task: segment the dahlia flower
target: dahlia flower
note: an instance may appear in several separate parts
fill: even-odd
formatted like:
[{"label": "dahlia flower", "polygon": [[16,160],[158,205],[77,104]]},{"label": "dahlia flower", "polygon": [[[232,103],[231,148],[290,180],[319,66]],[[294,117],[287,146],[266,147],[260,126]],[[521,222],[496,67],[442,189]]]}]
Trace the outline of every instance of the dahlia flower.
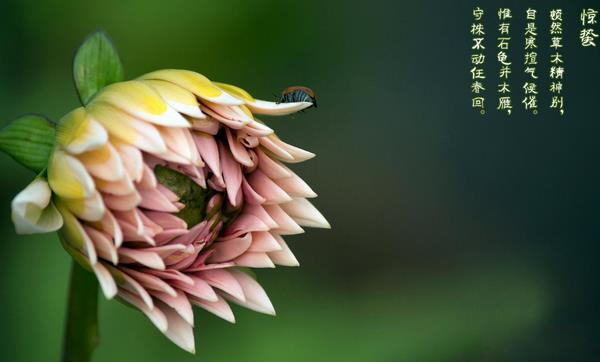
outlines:
[{"label": "dahlia flower", "polygon": [[310,102],[276,103],[256,99],[243,89],[229,84],[213,82],[201,74],[186,70],[167,69],[152,72],[130,81],[119,81],[103,87],[84,105],[69,112],[57,122],[47,161],[47,167],[12,201],[12,216],[17,232],[23,234],[57,231],[64,249],[84,268],[94,273],[106,299],[117,298],[137,308],[176,345],[189,352],[195,352],[193,306],[197,306],[230,322],[235,322],[229,301],[262,313],[275,315],[275,311],[266,293],[247,269],[299,265],[282,236],[303,233],[302,227],[329,228],[329,224],[308,199],[316,196],[315,192],[285,164],[301,162],[313,158],[314,154],[284,142],[257,115],[282,116],[311,107]]}]

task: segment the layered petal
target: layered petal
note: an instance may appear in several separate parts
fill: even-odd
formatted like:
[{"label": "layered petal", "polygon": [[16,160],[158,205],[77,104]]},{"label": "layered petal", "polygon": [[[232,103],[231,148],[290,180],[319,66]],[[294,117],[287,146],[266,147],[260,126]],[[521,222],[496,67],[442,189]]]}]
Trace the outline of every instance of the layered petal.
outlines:
[{"label": "layered petal", "polygon": [[111,84],[97,93],[88,104],[69,113],[59,122],[56,146],[49,161],[46,183],[42,175],[14,198],[12,206],[13,219],[18,232],[29,233],[59,230],[61,243],[77,262],[95,274],[106,298],[114,297],[139,309],[168,338],[184,350],[195,353],[193,304],[230,322],[236,322],[227,300],[259,312],[274,315],[275,311],[265,291],[244,268],[272,268],[276,265],[297,266],[298,261],[281,235],[303,233],[302,226],[330,228],[328,221],[306,198],[316,197],[316,193],[285,164],[304,161],[315,155],[280,140],[268,125],[255,118],[255,114],[278,115],[293,113],[311,106],[310,102],[280,103],[257,100],[241,88],[223,83],[214,83],[199,73],[182,70],[167,69],[149,73],[136,80]]}]

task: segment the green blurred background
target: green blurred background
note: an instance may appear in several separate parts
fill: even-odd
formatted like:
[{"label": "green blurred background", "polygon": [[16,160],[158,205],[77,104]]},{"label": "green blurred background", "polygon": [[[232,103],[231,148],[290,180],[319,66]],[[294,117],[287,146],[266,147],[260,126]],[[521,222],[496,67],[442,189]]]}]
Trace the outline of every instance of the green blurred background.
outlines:
[{"label": "green blurred background", "polygon": [[[102,27],[113,37],[130,78],[161,67],[197,70],[212,79],[239,85],[259,97],[270,99],[288,85],[310,85],[319,96],[319,108],[294,117],[266,119],[286,141],[315,152],[318,157],[295,168],[321,196],[315,202],[333,225],[333,230],[312,230],[289,239],[302,268],[257,271],[279,314],[274,318],[235,308],[238,323],[233,326],[201,310],[196,313],[197,356],[188,355],[170,343],[142,315],[116,302],[101,301],[100,318],[101,343],[94,361],[591,361],[597,358],[598,235],[598,155],[599,48],[582,48],[577,40],[581,8],[600,5],[597,1],[503,1],[514,10],[512,51],[516,111],[509,118],[490,109],[483,118],[469,108],[471,7],[478,5],[487,10],[488,48],[488,101],[493,104],[497,70],[494,46],[497,2],[403,1],[210,1],[157,0],[53,1],[7,0],[0,3],[0,118],[3,125],[25,112],[41,113],[55,119],[78,105],[71,79],[71,58],[78,44],[90,32]],[[70,261],[54,235],[17,237],[10,222],[10,200],[33,176],[2,154],[0,229],[3,235],[0,286],[0,361],[51,361],[59,359]],[[547,111],[548,15],[551,4],[565,10],[566,115],[562,117]],[[525,81],[522,72],[524,12],[528,6],[538,9],[542,112],[536,117],[521,111],[519,85]]]}]

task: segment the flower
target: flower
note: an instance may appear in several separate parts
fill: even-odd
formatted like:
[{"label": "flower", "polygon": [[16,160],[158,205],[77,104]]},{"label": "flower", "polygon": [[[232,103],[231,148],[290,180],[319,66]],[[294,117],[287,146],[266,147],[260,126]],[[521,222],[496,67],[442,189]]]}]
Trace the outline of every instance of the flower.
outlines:
[{"label": "flower", "polygon": [[298,262],[281,236],[303,233],[302,226],[329,228],[328,222],[308,200],[316,195],[306,183],[284,164],[299,162],[312,158],[314,154],[283,142],[256,115],[286,115],[312,106],[309,102],[277,103],[257,100],[238,87],[211,81],[198,73],[182,70],[159,70],[134,80],[115,83],[100,90],[89,103],[68,113],[57,123],[55,148],[49,158],[46,181],[43,173],[14,198],[12,205],[13,220],[19,234],[58,231],[63,246],[82,266],[94,272],[106,298],[116,297],[140,309],[162,333],[186,351],[194,353],[193,318],[192,305],[196,305],[230,322],[236,321],[227,302],[233,302],[262,313],[276,314],[263,288],[244,268],[271,268],[276,265],[297,266]]}]

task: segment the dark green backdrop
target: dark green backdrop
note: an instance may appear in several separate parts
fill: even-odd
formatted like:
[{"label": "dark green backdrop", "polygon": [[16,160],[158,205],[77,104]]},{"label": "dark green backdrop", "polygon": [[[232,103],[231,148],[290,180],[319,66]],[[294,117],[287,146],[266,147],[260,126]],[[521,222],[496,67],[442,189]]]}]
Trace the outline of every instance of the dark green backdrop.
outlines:
[{"label": "dark green backdrop", "polygon": [[[315,202],[333,225],[333,231],[311,230],[290,242],[302,266],[298,269],[259,270],[258,275],[279,313],[276,319],[235,308],[239,322],[233,326],[205,312],[196,313],[197,356],[188,355],[167,341],[141,314],[115,302],[101,301],[101,343],[95,361],[566,361],[592,361],[596,355],[598,274],[598,158],[599,48],[581,48],[577,37],[579,12],[584,5],[600,9],[599,1],[503,1],[514,10],[514,92],[520,92],[524,9],[530,6],[538,9],[542,59],[549,44],[547,11],[554,6],[565,10],[566,114],[563,118],[544,110],[536,118],[517,109],[510,118],[491,110],[483,118],[470,109],[469,71],[471,8],[477,4],[487,10],[490,92],[497,69],[493,58],[497,3],[448,1],[267,1],[195,1],[173,0],[39,1],[19,0],[0,3],[0,118],[3,124],[26,112],[42,113],[56,119],[78,104],[69,73],[73,51],[86,34],[101,27],[114,37],[129,78],[159,68],[176,67],[197,70],[212,79],[240,85],[259,97],[269,98],[291,84],[310,85],[319,95],[319,108],[291,118],[267,120],[282,137],[317,154],[317,158],[295,168],[321,196]],[[54,236],[16,236],[10,221],[10,200],[33,176],[5,156],[0,156],[0,223],[2,250],[0,285],[0,359],[8,361],[57,361],[62,337],[69,259]],[[547,60],[541,60],[540,71],[546,78]]]}]

